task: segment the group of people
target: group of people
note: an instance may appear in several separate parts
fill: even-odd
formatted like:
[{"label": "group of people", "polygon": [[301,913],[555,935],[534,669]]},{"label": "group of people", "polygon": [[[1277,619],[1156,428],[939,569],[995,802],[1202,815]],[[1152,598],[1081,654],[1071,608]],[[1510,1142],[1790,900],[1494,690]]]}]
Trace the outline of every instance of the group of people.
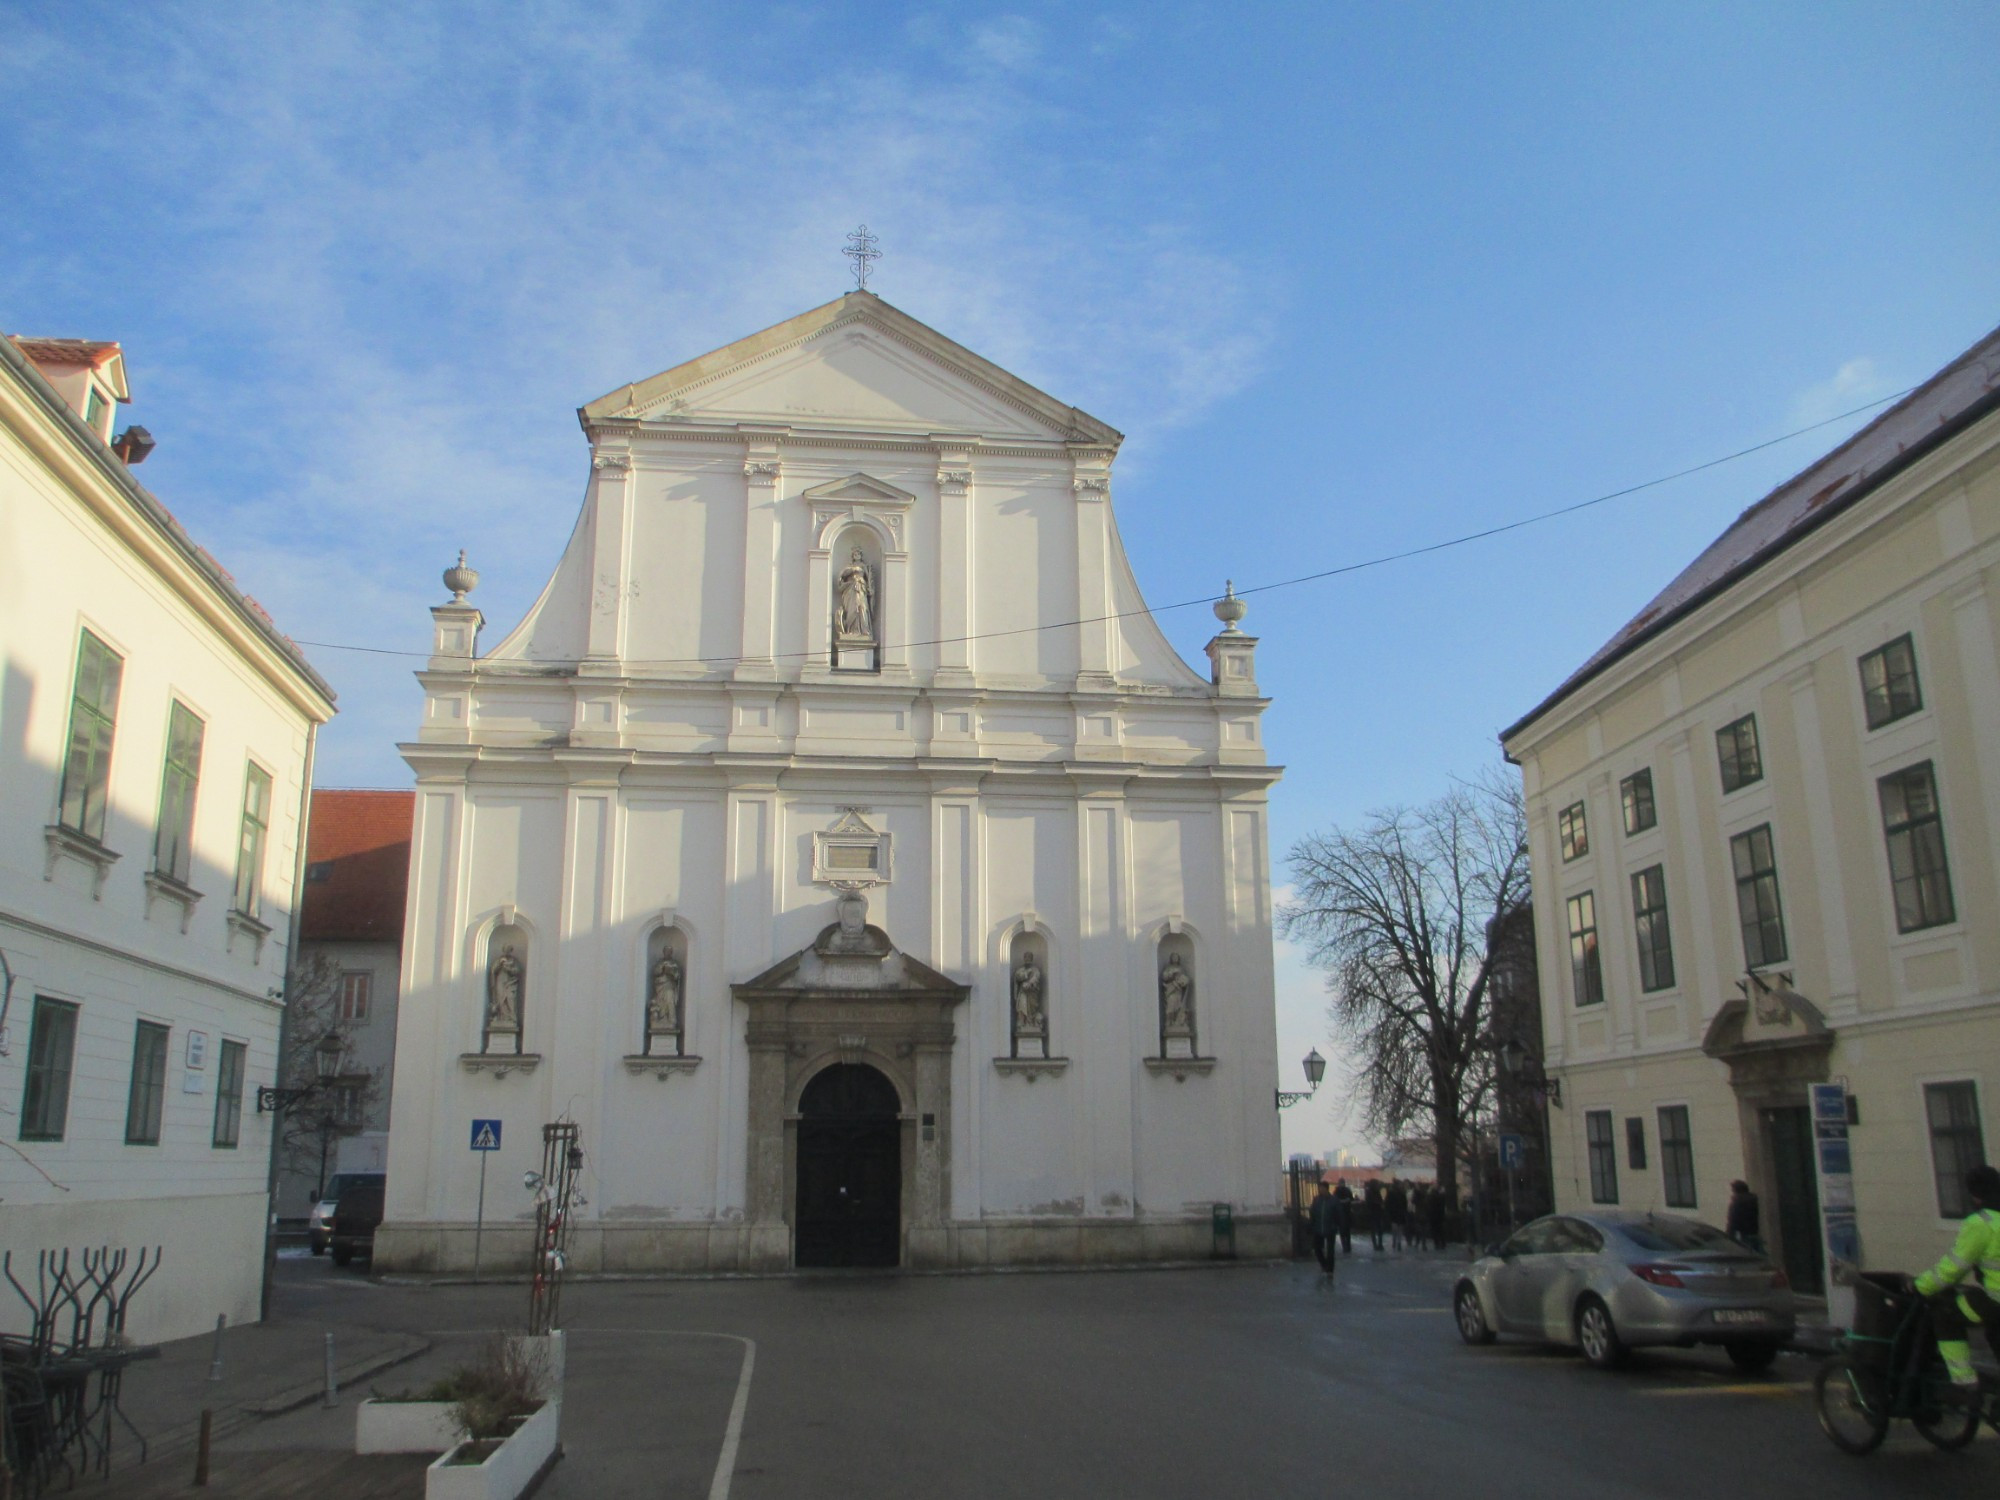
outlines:
[{"label": "group of people", "polygon": [[1431,1184],[1368,1179],[1357,1196],[1343,1176],[1331,1186],[1322,1178],[1307,1212],[1317,1258],[1323,1271],[1333,1272],[1336,1253],[1352,1254],[1357,1215],[1375,1250],[1391,1249],[1443,1247],[1447,1228],[1447,1205],[1443,1192]]}]

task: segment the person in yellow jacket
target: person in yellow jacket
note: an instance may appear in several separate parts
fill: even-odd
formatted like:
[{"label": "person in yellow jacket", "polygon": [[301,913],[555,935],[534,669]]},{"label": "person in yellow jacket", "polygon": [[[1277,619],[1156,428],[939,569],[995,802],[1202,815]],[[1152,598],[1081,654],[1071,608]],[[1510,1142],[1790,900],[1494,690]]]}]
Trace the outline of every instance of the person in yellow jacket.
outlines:
[{"label": "person in yellow jacket", "polygon": [[1966,1187],[1975,1207],[1966,1217],[1953,1247],[1934,1268],[1915,1279],[1914,1290],[1931,1301],[1934,1325],[1957,1398],[1971,1405],[1978,1401],[1978,1379],[1970,1358],[1969,1325],[1982,1323],[1995,1356],[2000,1359],[2000,1170],[1983,1164],[1967,1174]]}]

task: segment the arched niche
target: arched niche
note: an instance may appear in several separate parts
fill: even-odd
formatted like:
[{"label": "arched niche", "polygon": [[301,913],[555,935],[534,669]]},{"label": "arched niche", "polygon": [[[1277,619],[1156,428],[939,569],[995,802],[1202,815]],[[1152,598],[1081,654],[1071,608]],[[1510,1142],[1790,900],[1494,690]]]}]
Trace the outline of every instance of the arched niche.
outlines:
[{"label": "arched niche", "polygon": [[645,974],[641,1006],[642,1056],[685,1057],[688,1014],[690,941],[688,933],[678,924],[667,923],[654,927],[646,939]]},{"label": "arched niche", "polygon": [[1196,946],[1193,935],[1182,927],[1162,933],[1156,944],[1154,974],[1162,1058],[1173,1059],[1200,1057],[1198,1042],[1200,1010],[1200,988]]},{"label": "arched niche", "polygon": [[840,671],[879,672],[881,667],[886,603],[883,539],[872,526],[857,520],[840,529],[828,555],[831,657],[833,668]]},{"label": "arched niche", "polygon": [[530,995],[531,936],[526,926],[510,914],[493,923],[486,935],[482,957],[483,982],[480,1050],[481,1054],[521,1054],[524,1049],[525,1021]]},{"label": "arched niche", "polygon": [[1034,927],[1022,927],[1013,934],[1007,946],[1009,1057],[1043,1059],[1052,1057],[1052,979],[1048,938]]}]

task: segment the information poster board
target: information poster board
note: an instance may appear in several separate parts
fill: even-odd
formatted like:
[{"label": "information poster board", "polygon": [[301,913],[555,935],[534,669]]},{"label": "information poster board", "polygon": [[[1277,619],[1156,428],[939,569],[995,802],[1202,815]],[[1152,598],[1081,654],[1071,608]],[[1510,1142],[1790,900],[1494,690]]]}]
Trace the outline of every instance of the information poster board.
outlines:
[{"label": "information poster board", "polygon": [[1852,1276],[1862,1268],[1862,1257],[1854,1191],[1848,1103],[1843,1083],[1811,1084],[1811,1098],[1816,1171],[1826,1265],[1829,1320],[1837,1327],[1852,1327],[1854,1311]]}]

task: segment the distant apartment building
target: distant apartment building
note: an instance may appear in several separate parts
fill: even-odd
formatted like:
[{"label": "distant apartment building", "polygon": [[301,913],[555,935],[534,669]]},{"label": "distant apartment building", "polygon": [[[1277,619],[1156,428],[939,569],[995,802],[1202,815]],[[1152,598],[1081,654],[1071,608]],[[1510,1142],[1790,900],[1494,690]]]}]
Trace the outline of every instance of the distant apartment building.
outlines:
[{"label": "distant apartment building", "polygon": [[[137,1339],[170,1338],[257,1316],[268,1199],[270,1119],[255,1110],[257,1085],[272,1083],[297,884],[301,825],[316,728],[334,713],[333,694],[293,645],[128,470],[153,446],[141,427],[113,433],[116,409],[130,397],[118,344],[0,337],[0,815],[0,1132],[0,1249],[32,1284],[39,1251],[159,1247],[163,1264],[135,1299],[126,1332]],[[4,1290],[0,1329],[22,1332],[28,1310]]]},{"label": "distant apartment building", "polygon": [[282,1219],[304,1218],[333,1171],[384,1170],[396,1033],[398,989],[414,791],[322,789],[313,792],[302,899],[299,956],[294,975],[294,1025],[288,1046],[296,1064],[330,1031],[343,1041],[341,1071],[332,1083],[295,1107],[281,1164],[277,1210]]},{"label": "distant apartment building", "polygon": [[1863,1265],[1910,1269],[1933,1260],[1966,1208],[1961,1179],[1993,1143],[2000,1075],[2000,828],[2000,332],[1996,332],[1817,462],[1758,502],[1566,682],[1502,736],[1525,776],[1548,1068],[1561,1086],[1552,1146],[1559,1207],[1614,1204],[1722,1219],[1731,1179],[1747,1178],[1762,1198],[1764,1232],[1800,1289],[1819,1291],[1827,1274],[1809,1083],[1845,1084],[1854,1207]]}]

